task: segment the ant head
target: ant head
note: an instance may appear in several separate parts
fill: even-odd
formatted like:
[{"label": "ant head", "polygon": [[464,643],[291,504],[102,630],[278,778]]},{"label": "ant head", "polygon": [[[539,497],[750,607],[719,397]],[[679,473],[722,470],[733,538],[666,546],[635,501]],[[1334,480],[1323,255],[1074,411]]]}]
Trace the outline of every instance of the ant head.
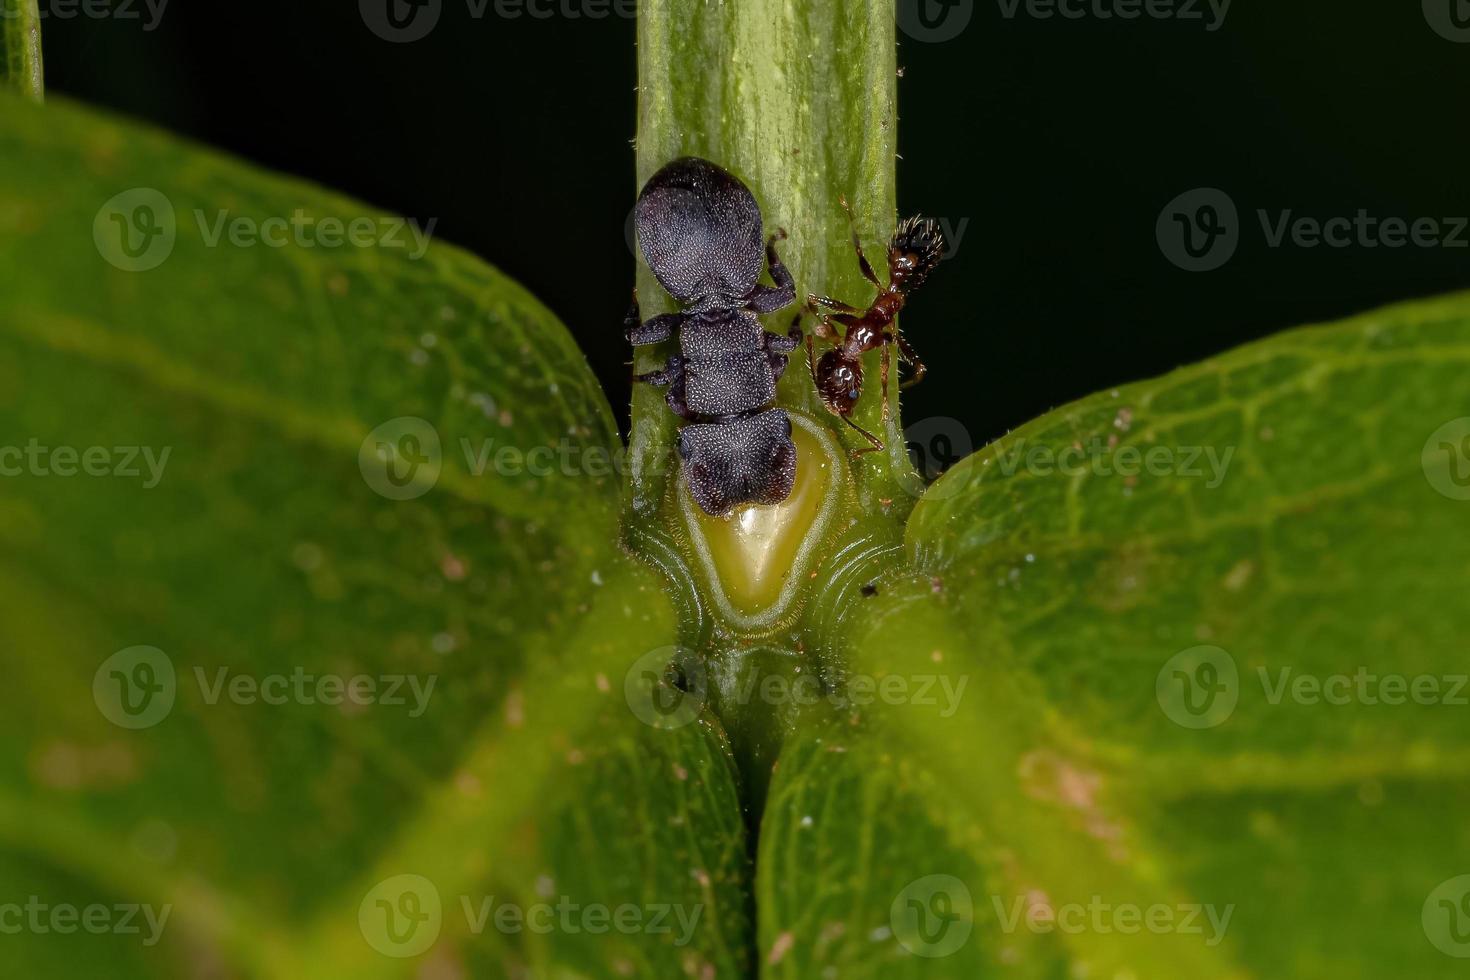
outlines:
[{"label": "ant head", "polygon": [[844,417],[851,414],[861,391],[863,375],[861,365],[857,359],[844,360],[838,350],[829,350],[818,360],[815,372],[815,382],[817,390],[824,404],[831,412]]},{"label": "ant head", "polygon": [[906,218],[899,224],[890,240],[888,253],[891,280],[898,289],[908,291],[920,285],[942,258],[945,250],[944,237],[937,220],[917,217]]}]

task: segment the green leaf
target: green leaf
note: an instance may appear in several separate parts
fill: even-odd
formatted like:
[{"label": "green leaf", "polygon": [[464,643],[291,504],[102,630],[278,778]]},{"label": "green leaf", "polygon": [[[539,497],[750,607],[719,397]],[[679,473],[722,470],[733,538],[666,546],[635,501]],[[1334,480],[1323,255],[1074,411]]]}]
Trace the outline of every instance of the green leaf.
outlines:
[{"label": "green leaf", "polygon": [[44,91],[39,12],[37,0],[0,0],[0,35],[3,39],[3,57],[0,61],[0,89],[6,89],[40,100]]},{"label": "green leaf", "polygon": [[[607,405],[564,327],[500,272],[445,244],[421,244],[398,218],[64,103],[41,107],[0,96],[0,638],[12,666],[0,705],[0,871],[9,897],[35,895],[48,909],[138,903],[169,912],[161,937],[31,927],[5,938],[6,964],[27,975],[399,976],[454,969],[470,974],[668,975],[688,966],[734,976],[749,960],[748,854],[729,747],[707,722],[664,732],[639,720],[647,653],[675,640],[675,616],[655,577],[619,551],[618,437]],[[550,932],[496,917],[505,904],[553,915]]]},{"label": "green leaf", "polygon": [[[916,508],[906,538],[915,570],[892,579],[842,629],[855,676],[895,677],[912,696],[878,700],[837,736],[814,729],[782,761],[765,826],[759,873],[763,956],[786,930],[797,934],[790,976],[812,975],[824,964],[870,963],[843,976],[1458,976],[1470,831],[1452,818],[1470,799],[1464,655],[1456,623],[1467,589],[1470,462],[1470,296],[1383,309],[1340,324],[1289,332],[1158,379],[1101,393],[1031,422],[954,468]],[[946,957],[902,954],[936,947],[875,933],[908,883],[937,871],[959,877],[972,899],[967,943]],[[800,871],[840,853],[859,853],[852,871],[814,880]],[[965,693],[926,704],[914,685],[929,678]],[[845,748],[835,781],[814,739]],[[923,903],[933,937],[945,904]],[[803,843],[799,817],[819,813]]]}]

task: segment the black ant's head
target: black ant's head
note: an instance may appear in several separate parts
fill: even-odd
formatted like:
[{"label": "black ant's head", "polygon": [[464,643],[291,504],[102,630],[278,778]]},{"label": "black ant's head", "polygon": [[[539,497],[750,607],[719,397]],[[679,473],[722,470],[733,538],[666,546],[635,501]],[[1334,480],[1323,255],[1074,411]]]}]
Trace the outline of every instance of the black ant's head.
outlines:
[{"label": "black ant's head", "polygon": [[902,220],[890,240],[888,254],[891,280],[895,287],[906,292],[919,286],[942,258],[946,247],[943,234],[937,221],[915,216]]},{"label": "black ant's head", "polygon": [[851,414],[861,391],[863,376],[860,362],[856,359],[844,360],[838,350],[829,350],[818,360],[815,371],[815,384],[820,397],[829,411],[844,417]]}]

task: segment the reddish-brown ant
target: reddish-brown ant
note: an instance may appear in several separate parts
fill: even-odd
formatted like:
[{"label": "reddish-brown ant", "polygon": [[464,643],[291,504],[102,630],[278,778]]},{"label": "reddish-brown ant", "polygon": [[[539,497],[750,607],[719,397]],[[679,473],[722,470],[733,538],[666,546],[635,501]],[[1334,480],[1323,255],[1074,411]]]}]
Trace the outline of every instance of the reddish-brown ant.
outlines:
[{"label": "reddish-brown ant", "polygon": [[[829,297],[809,294],[805,309],[817,317],[811,334],[807,338],[809,368],[818,393],[825,406],[868,440],[871,445],[853,455],[882,450],[884,443],[852,420],[851,415],[863,387],[862,354],[881,347],[882,420],[885,430],[890,415],[888,381],[890,370],[890,344],[898,348],[900,359],[913,367],[913,375],[899,386],[905,389],[925,377],[926,367],[895,326],[895,320],[911,291],[921,284],[942,258],[946,243],[936,220],[913,217],[902,220],[890,240],[887,249],[889,285],[880,284],[863,252],[850,207],[844,197],[839,199],[852,227],[852,241],[862,273],[880,292],[865,311]],[[814,337],[832,342],[836,346],[816,359]],[[846,329],[839,337],[837,324]]]}]

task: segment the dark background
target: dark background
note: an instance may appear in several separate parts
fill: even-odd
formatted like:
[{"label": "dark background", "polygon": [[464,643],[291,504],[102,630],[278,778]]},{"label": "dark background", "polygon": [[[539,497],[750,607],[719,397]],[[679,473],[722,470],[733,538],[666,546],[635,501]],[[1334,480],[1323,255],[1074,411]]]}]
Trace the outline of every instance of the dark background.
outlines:
[{"label": "dark background", "polygon": [[[906,331],[931,365],[930,380],[906,395],[906,419],[956,416],[979,444],[1049,408],[1106,386],[1159,373],[1282,328],[1470,285],[1470,248],[1268,247],[1255,210],[1325,218],[1357,214],[1439,219],[1470,215],[1466,94],[1470,89],[1470,44],[1452,43],[1429,26],[1434,3],[1346,4],[1237,0],[1215,32],[1204,19],[1037,19],[1021,8],[1008,19],[999,0],[961,0],[950,9],[928,8],[941,34],[970,15],[956,38],[926,43],[901,32],[899,210],[940,216],[962,233],[955,251],[912,305]],[[298,174],[421,221],[438,218],[437,235],[469,248],[518,279],[552,307],[577,336],[626,424],[628,351],[619,330],[634,267],[622,227],[634,194],[635,51],[633,21],[617,17],[471,18],[464,0],[447,0],[437,29],[416,44],[388,44],[367,30],[355,2],[172,0],[152,32],[139,20],[49,17],[43,29],[49,90],[122,111],[276,169]],[[1215,272],[1185,272],[1168,261],[1154,235],[1159,212],[1178,194],[1203,185],[1224,189],[1240,211],[1239,249]]]}]

